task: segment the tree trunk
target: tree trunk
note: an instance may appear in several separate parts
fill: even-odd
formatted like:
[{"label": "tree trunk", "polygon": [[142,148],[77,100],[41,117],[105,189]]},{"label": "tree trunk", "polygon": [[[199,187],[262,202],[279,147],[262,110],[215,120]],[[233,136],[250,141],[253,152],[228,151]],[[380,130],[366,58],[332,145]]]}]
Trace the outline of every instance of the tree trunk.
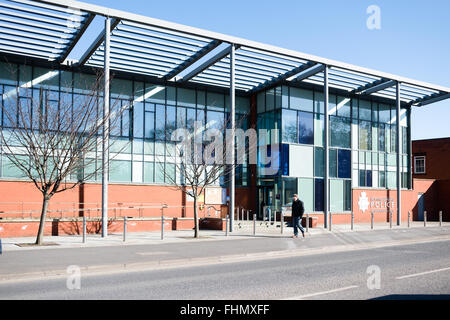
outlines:
[{"label": "tree trunk", "polygon": [[36,240],[36,245],[42,245],[43,243],[43,238],[45,226],[46,215],[47,213],[48,203],[50,199],[46,193],[43,197],[42,209],[41,213],[40,222],[39,228]]},{"label": "tree trunk", "polygon": [[198,219],[197,202],[197,196],[194,196],[194,221],[195,225],[194,230],[194,236],[195,238],[199,238],[199,224]]}]

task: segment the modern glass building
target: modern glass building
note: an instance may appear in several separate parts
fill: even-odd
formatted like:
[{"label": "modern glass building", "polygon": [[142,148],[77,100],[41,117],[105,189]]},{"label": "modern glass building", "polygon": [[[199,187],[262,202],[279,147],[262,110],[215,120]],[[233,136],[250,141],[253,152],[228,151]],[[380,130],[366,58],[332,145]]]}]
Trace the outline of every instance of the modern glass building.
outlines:
[{"label": "modern glass building", "polygon": [[[235,169],[235,177],[229,184],[219,181],[216,186],[227,190],[231,211],[236,206],[254,210],[261,217],[263,206],[270,206],[277,211],[290,202],[293,193],[298,193],[304,201],[307,212],[317,215],[326,223],[329,212],[345,215],[359,212],[357,196],[374,192],[378,198],[390,199],[399,186],[406,192],[412,189],[411,166],[411,109],[450,98],[450,89],[444,87],[247,40],[76,1],[26,0],[0,0],[0,103],[6,108],[19,108],[13,101],[32,99],[45,94],[56,108],[63,101],[69,101],[74,108],[82,108],[79,102],[86,95],[98,72],[113,76],[111,83],[105,82],[105,89],[95,93],[99,108],[126,107],[119,126],[110,134],[110,139],[115,140],[118,154],[111,162],[108,177],[97,175],[91,182],[106,187],[110,184],[139,187],[142,192],[170,187],[165,172],[177,177],[171,151],[173,143],[167,140],[167,133],[198,120],[206,126],[219,128],[232,119],[245,119],[236,122],[244,129],[269,130],[267,135],[258,135],[258,164],[247,162]],[[7,155],[1,154],[0,181],[22,181],[21,172],[9,164]],[[98,33],[97,39],[77,57],[71,55],[87,31]],[[401,192],[395,192],[398,223],[405,217]],[[9,120],[2,117],[2,130],[8,130]],[[90,156],[102,159],[102,150],[97,150]],[[92,167],[85,166],[77,175],[89,173]],[[149,192],[148,203],[159,202]],[[267,158],[277,170],[268,170]],[[102,28],[93,27],[100,21]],[[105,92],[111,95],[105,102]],[[103,166],[99,159],[97,167]],[[104,187],[103,198],[108,189]]]}]

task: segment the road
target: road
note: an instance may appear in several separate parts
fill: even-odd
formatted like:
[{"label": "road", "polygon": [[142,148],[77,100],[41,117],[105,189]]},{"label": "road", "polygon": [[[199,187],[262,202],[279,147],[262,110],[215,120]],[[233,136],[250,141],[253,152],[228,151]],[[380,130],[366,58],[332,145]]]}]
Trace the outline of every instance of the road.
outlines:
[{"label": "road", "polygon": [[[412,298],[431,296],[435,298],[450,298],[450,240],[441,241],[337,252],[331,252],[311,255],[262,259],[255,261],[239,261],[223,264],[208,264],[192,267],[180,267],[157,270],[142,270],[90,275],[81,274],[81,289],[70,291],[67,287],[67,276],[50,279],[8,281],[0,283],[0,299],[161,299],[190,300],[217,299],[221,300],[288,299],[341,299]],[[368,278],[372,275],[367,273],[369,266],[378,266],[380,273],[380,288],[368,289]],[[377,281],[369,281],[371,285],[376,285]]]}]

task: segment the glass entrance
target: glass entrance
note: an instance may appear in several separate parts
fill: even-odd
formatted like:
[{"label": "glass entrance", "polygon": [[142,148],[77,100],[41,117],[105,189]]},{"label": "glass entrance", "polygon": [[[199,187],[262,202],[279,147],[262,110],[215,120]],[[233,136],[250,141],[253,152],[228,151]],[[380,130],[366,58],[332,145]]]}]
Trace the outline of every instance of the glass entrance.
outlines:
[{"label": "glass entrance", "polygon": [[274,186],[265,186],[261,187],[258,187],[258,219],[263,219],[264,207],[268,206],[273,207],[275,204],[275,195]]}]

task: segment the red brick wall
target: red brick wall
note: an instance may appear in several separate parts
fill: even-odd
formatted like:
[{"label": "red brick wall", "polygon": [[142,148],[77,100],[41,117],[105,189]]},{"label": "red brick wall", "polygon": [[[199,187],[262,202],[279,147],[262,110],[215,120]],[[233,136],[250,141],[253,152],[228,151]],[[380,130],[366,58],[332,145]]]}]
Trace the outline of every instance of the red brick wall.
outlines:
[{"label": "red brick wall", "polygon": [[[440,139],[435,139],[414,141],[412,142],[413,168],[413,177],[421,179],[431,179],[446,180],[450,179],[450,171],[447,165],[450,161],[450,138],[444,138]],[[414,174],[414,155],[422,155],[426,156],[426,174]]]}]

